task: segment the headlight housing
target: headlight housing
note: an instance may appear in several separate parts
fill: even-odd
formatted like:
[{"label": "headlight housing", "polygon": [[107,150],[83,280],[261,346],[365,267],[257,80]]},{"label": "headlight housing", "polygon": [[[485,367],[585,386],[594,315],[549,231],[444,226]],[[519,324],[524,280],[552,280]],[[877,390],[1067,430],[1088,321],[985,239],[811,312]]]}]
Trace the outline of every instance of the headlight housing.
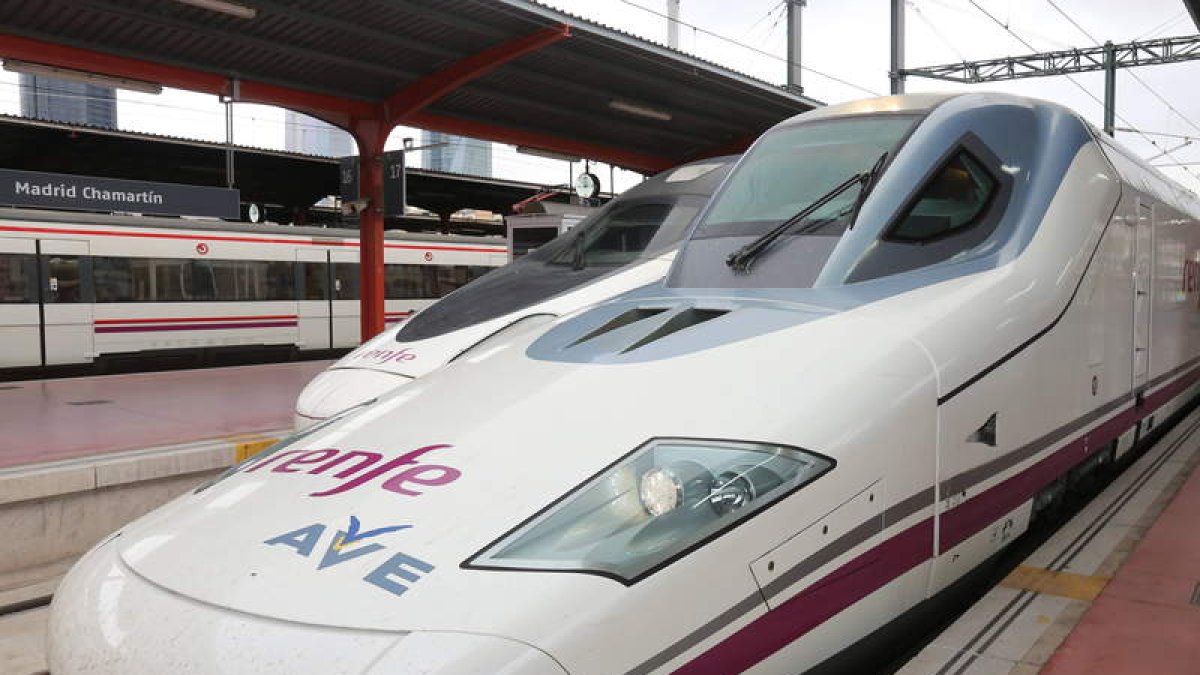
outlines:
[{"label": "headlight housing", "polygon": [[768,506],[828,472],[836,464],[832,459],[801,449],[774,444],[734,441],[668,438],[651,440],[505,535],[463,564],[464,568],[583,572],[607,576],[629,586],[718,536]]}]

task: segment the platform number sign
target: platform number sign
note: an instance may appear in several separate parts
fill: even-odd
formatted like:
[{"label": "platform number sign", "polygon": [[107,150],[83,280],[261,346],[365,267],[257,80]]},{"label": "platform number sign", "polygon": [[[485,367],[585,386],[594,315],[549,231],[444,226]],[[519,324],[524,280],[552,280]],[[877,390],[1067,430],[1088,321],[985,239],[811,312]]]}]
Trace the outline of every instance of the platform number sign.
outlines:
[{"label": "platform number sign", "polygon": [[406,200],[406,184],[405,151],[391,151],[383,153],[383,161],[384,179],[383,193],[384,213],[385,217],[403,217]]}]

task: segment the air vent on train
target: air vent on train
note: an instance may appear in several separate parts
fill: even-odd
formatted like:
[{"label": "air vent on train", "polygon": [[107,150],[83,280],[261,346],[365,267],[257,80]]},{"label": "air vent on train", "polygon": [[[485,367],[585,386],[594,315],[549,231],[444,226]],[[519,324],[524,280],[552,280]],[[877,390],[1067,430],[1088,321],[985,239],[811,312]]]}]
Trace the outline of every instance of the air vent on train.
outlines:
[{"label": "air vent on train", "polygon": [[622,353],[627,353],[687,328],[703,323],[727,314],[727,310],[714,310],[693,308],[682,311],[674,316],[650,333],[623,350]]},{"label": "air vent on train", "polygon": [[615,330],[658,315],[667,310],[662,308],[634,308],[619,315],[575,341],[569,346],[573,347]]}]

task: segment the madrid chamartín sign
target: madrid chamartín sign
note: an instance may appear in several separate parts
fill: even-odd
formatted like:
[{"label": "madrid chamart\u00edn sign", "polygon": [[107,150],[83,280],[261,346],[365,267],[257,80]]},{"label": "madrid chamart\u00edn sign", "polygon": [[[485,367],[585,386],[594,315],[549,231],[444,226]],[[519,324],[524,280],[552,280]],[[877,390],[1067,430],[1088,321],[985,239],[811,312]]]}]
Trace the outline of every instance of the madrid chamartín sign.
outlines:
[{"label": "madrid chamart\u00edn sign", "polygon": [[210,217],[237,220],[239,216],[240,192],[235,189],[48,173],[0,169],[0,204],[12,206],[107,212],[117,211],[159,215]]}]

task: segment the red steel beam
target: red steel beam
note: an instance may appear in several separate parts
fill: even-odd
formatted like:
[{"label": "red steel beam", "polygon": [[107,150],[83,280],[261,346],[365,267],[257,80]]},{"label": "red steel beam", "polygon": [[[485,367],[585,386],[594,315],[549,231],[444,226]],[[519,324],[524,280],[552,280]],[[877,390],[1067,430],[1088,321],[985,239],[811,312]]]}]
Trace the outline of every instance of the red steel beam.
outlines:
[{"label": "red steel beam", "polygon": [[430,130],[478,138],[508,144],[533,147],[604,162],[639,171],[654,172],[665,170],[680,163],[678,159],[631,151],[548,134],[518,129],[482,122],[421,112],[416,112],[404,121],[408,124]]},{"label": "red steel beam", "polygon": [[392,127],[377,117],[373,119],[357,119],[352,122],[350,130],[358,145],[360,197],[367,200],[369,206],[359,214],[360,296],[360,341],[365,342],[385,330],[384,247],[383,183],[383,167],[382,156],[383,148]]},{"label": "red steel beam", "polygon": [[560,25],[537,31],[528,35],[513,39],[457,61],[416,81],[389,97],[383,104],[390,124],[404,123],[406,117],[422,109],[470,81],[477,79],[522,56],[542,49],[569,37],[571,33],[569,25]]}]

